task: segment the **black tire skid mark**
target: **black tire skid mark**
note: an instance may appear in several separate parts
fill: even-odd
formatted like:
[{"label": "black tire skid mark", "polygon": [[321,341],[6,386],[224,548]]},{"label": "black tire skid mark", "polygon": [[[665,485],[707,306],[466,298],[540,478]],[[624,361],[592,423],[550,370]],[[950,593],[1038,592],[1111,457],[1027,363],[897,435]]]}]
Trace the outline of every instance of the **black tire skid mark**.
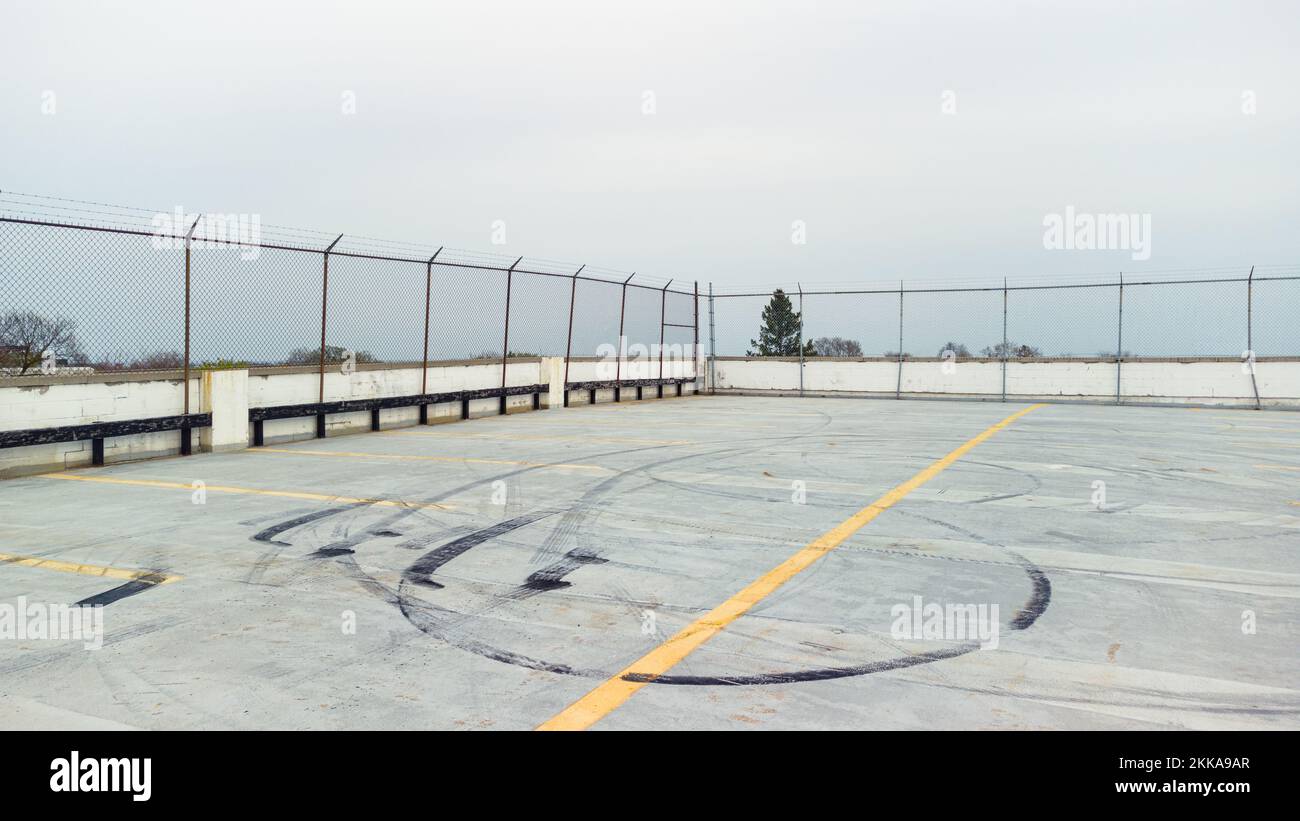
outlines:
[{"label": "black tire skid mark", "polygon": [[968,504],[981,504],[1028,496],[1042,489],[1043,483],[1039,477],[1028,471],[1007,465],[971,460],[963,460],[963,464],[981,466],[1006,471],[1030,480],[1033,485],[1029,489],[1013,493],[995,495],[970,501]]},{"label": "black tire skid mark", "polygon": [[425,553],[413,561],[402,573],[403,582],[420,585],[432,589],[441,589],[445,586],[433,580],[431,576],[443,566],[478,545],[517,529],[560,512],[554,509],[542,509],[499,522],[455,539]]},{"label": "black tire skid mark", "polygon": [[[695,494],[708,495],[741,501],[778,501],[767,497],[761,489],[751,493],[720,490],[706,485],[691,484],[647,473],[647,479]],[[1033,483],[1033,488],[1020,492],[973,500],[972,504],[996,501],[1024,496],[1034,493],[1042,487],[1042,481],[1032,473],[1009,466],[963,459],[965,464],[976,465],[1004,470],[1029,478]],[[839,482],[850,481],[854,477],[845,477],[831,474],[815,462],[807,459],[807,453],[802,453],[803,461],[809,472],[829,481]],[[809,505],[821,509],[860,509],[860,503],[820,501]],[[844,438],[848,436],[870,437],[876,442],[882,438],[874,434],[827,434],[818,434],[830,438]],[[815,435],[807,435],[810,440]]]},{"label": "black tire skid mark", "polygon": [[[954,658],[979,649],[979,643],[967,643],[950,648],[847,667],[825,668],[750,676],[663,676],[639,677],[635,674],[624,675],[624,680],[651,683],[702,686],[749,686],[816,681],[864,675]],[[1041,614],[1050,600],[1050,586],[1045,575],[1038,571],[1037,576],[1031,575],[1035,590],[1027,604],[1013,617],[1011,629],[1027,629]],[[481,642],[456,645],[498,661],[517,663],[510,659],[523,659],[527,668],[573,675],[572,669],[566,665],[555,665],[489,646]],[[589,497],[606,495],[618,481],[670,463],[715,454],[689,454],[638,467],[606,479],[584,494],[579,504],[585,508],[594,501]],[[727,449],[731,454],[766,448],[765,444],[749,449]],[[602,671],[584,671],[584,676],[608,678]],[[806,435],[800,434],[782,439],[799,439]],[[622,602],[628,606],[634,605],[630,600]],[[826,418],[823,427],[831,421],[825,413]],[[520,590],[528,590],[525,584]]]},{"label": "black tire skid mark", "polygon": [[369,575],[356,561],[355,554],[336,557],[335,563],[352,579],[377,598],[394,606],[411,625],[424,634],[458,648],[494,661],[535,670],[589,678],[608,678],[604,671],[576,668],[565,665],[554,665],[544,661],[486,645],[480,642],[453,635],[449,630],[468,617],[461,612],[441,607],[407,595],[399,589],[394,589]]},{"label": "black tire skid mark", "polygon": [[[602,670],[581,669],[561,664],[554,664],[496,647],[456,634],[457,629],[532,591],[522,586],[506,596],[498,597],[486,607],[470,614],[435,606],[421,599],[414,599],[404,590],[409,581],[404,574],[395,591],[367,574],[356,562],[353,554],[339,555],[336,559],[366,589],[395,605],[406,619],[421,631],[461,649],[493,660],[537,670],[594,678],[607,678],[612,674]],[[619,472],[586,491],[570,512],[577,511],[585,515],[595,500],[611,492],[617,482],[653,466],[724,453],[761,449],[764,445],[749,448],[725,448],[701,454],[677,455],[661,461]],[[619,450],[605,456],[659,450],[668,447],[659,445]],[[592,552],[587,554],[587,563],[598,555]],[[515,474],[537,469],[531,467],[510,473]],[[626,606],[632,606],[631,602],[620,602]],[[482,485],[482,479],[472,486]]]},{"label": "black tire skid mark", "polygon": [[[144,716],[157,715],[161,706],[159,699],[164,700],[200,718],[207,728],[238,729],[229,711],[215,710],[209,705],[202,703],[202,698],[185,693],[182,688],[159,686],[155,680],[145,675],[145,671],[135,666],[111,665],[112,655],[97,652],[89,654],[96,670],[103,681],[103,689],[110,693],[115,703],[124,708],[133,716],[140,715]],[[168,729],[186,729],[169,722]],[[134,724],[136,719],[132,718],[128,722]],[[147,689],[140,685],[147,684]],[[251,692],[256,693],[255,687]]]},{"label": "black tire skid mark", "polygon": [[[507,596],[499,598],[482,610],[469,614],[434,607],[453,617],[454,624],[445,625],[438,636],[450,644],[509,663],[512,658],[534,669],[549,669],[545,663],[466,639],[447,636],[447,630],[471,621],[509,602]],[[338,514],[371,507],[370,502],[343,506],[324,511],[318,511],[318,515],[299,516],[261,531],[258,536],[267,535],[262,539],[253,536],[253,541],[266,541],[278,546],[262,556],[249,575],[250,579],[261,574],[289,543],[276,541],[273,537],[302,524],[314,522]],[[360,582],[363,577],[373,584],[362,584],[366,589],[398,607],[409,620],[413,618],[407,613],[419,613],[421,608],[404,593],[405,580],[399,583],[399,589],[388,594],[388,588],[365,573],[356,562],[353,553],[341,551],[328,555],[349,570],[349,575]],[[479,478],[448,490],[420,503],[425,504],[439,502],[463,492],[480,487],[486,482],[506,479],[544,468],[544,465],[534,465]],[[620,449],[591,455],[584,458],[600,458],[661,449],[666,446],[652,446]],[[373,529],[391,526],[413,513],[423,513],[423,508],[403,508]],[[445,531],[427,540],[429,544],[447,536]],[[415,538],[403,544],[414,548]],[[415,625],[424,632],[429,632],[419,625]]]},{"label": "black tire skid mark", "polygon": [[915,511],[899,510],[904,515],[921,519],[949,530],[971,540],[1002,551],[1024,570],[1031,583],[1031,593],[1025,604],[1014,614],[1008,626],[1011,630],[1023,630],[1033,625],[1046,609],[1050,603],[1052,593],[1050,579],[1035,563],[1005,545],[976,533],[934,517],[925,515]]},{"label": "black tire skid mark", "polygon": [[[820,668],[797,671],[738,676],[679,676],[667,675],[653,676],[633,673],[623,676],[623,681],[672,685],[714,686],[748,686],[820,681],[865,675],[951,659],[981,649],[978,642],[967,642],[957,646],[853,666]],[[1030,561],[1008,549],[1008,554],[1014,558],[1030,579],[1032,589],[1028,600],[1013,616],[1007,625],[1010,630],[1025,630],[1032,626],[1047,608],[1051,597],[1051,586],[1048,577]]]},{"label": "black tire skid mark", "polygon": [[[495,661],[534,670],[579,677],[605,679],[612,675],[605,671],[552,663],[453,634],[453,629],[482,616],[512,599],[508,594],[475,614],[466,614],[413,599],[405,593],[406,575],[395,591],[370,576],[356,562],[353,553],[337,556],[336,562],[366,589],[394,605],[410,623],[422,632],[458,648]],[[714,677],[706,676],[659,676],[648,679],[648,683],[708,686],[762,685],[824,680],[864,675],[954,658],[979,649],[978,643],[964,645],[850,667],[826,668],[751,676]],[[765,449],[772,439],[750,448],[726,448],[708,452],[676,456],[618,472],[584,493],[574,509],[589,510],[593,501],[610,493],[618,482],[668,464],[726,453],[735,454]],[[1045,609],[1050,599],[1050,584],[1040,570],[1038,578],[1031,576],[1035,589],[1028,603],[1013,618],[1012,629],[1027,629]],[[667,445],[621,450],[618,454],[661,449]],[[775,441],[795,441],[813,434],[797,434],[789,437],[777,437]],[[818,411],[824,418],[821,428],[833,421],[827,413]],[[537,468],[525,468],[505,475],[517,475]],[[624,680],[637,681],[630,673]],[[478,480],[470,487],[481,485],[484,480]],[[1020,560],[1032,566],[1027,559],[1017,556]],[[632,601],[622,602],[631,607]]]},{"label": "black tire skid mark", "polygon": [[[1148,545],[1163,546],[1179,540],[1175,537],[1171,538],[1144,540],[1133,540],[1129,539],[1117,540],[1089,539],[1079,535],[1057,530],[1044,531],[1044,535],[1057,537],[1073,544],[1094,545],[1120,545],[1129,546]],[[1224,536],[1214,537],[1198,537],[1198,541],[1209,543],[1221,543],[1254,542],[1261,538],[1258,534]],[[1283,532],[1279,532],[1270,535],[1281,538],[1295,535]],[[1272,585],[1258,585],[1262,586],[1274,586]],[[1276,585],[1280,586],[1292,586],[1290,585]]]},{"label": "black tire skid mark", "polygon": [[513,597],[520,599],[540,593],[569,587],[573,584],[564,579],[567,575],[586,565],[605,564],[609,561],[588,548],[576,547],[566,553],[557,561],[529,575],[523,584],[512,593]]},{"label": "black tire skid mark", "polygon": [[[1103,466],[1088,464],[1075,464],[1074,467],[1096,471],[1100,474],[1107,475],[1116,475],[1139,482],[1150,479],[1157,479],[1180,484],[1188,480],[1198,481],[1222,487],[1223,483],[1214,480],[1213,475],[1206,475],[1199,472],[1182,468],[1156,468]],[[1204,455],[1214,455],[1202,452],[1198,452]],[[1230,453],[1223,455],[1228,456],[1235,455]]]},{"label": "black tire skid mark", "polygon": [[350,504],[350,505],[314,511],[310,513],[285,520],[262,530],[251,537],[252,541],[266,543],[283,547],[291,547],[291,543],[278,540],[276,537],[285,532],[305,524],[311,523],[360,506],[360,504]]},{"label": "black tire skid mark", "polygon": [[580,533],[584,524],[591,514],[589,506],[579,501],[564,513],[556,527],[546,536],[541,545],[535,552],[530,561],[531,566],[539,566],[553,561],[565,551],[565,546],[571,539],[576,540],[577,534]]},{"label": "black tire skid mark", "polygon": [[954,658],[978,650],[981,646],[977,643],[964,643],[958,646],[853,666],[833,668],[819,668],[797,671],[751,675],[726,676],[654,675],[630,673],[621,678],[628,682],[672,685],[707,686],[752,686],[812,682],[859,676],[916,666]]},{"label": "black tire skid mark", "polygon": [[[47,664],[68,660],[68,655],[66,646],[51,645],[47,648],[28,651],[0,661],[0,674],[11,674],[33,669]],[[169,617],[139,624],[105,633],[103,647],[115,646],[140,637],[182,627],[188,627],[191,620],[182,618],[178,619]],[[100,653],[91,653],[92,658],[102,658]]]},{"label": "black tire skid mark", "polygon": [[[628,674],[622,678],[629,682],[703,686],[746,686],[818,681],[864,675],[955,658],[980,649],[980,644],[967,642],[958,646],[861,665],[815,669],[800,671],[740,676],[687,676]],[[1007,626],[1012,630],[1020,631],[1030,628],[1046,610],[1051,600],[1051,581],[1040,568],[1025,557],[1005,546],[953,525],[926,516],[912,515],[940,525],[985,544],[1004,550],[1026,574],[1031,583],[1031,593],[1025,604],[1013,615]]]},{"label": "black tire skid mark", "polygon": [[168,578],[164,573],[156,572],[151,572],[106,591],[91,596],[74,603],[73,607],[86,607],[105,606],[149,590],[162,583]]},{"label": "black tire skid mark", "polygon": [[[262,530],[250,537],[252,541],[270,544],[271,548],[258,557],[244,580],[249,583],[259,583],[266,570],[285,548],[292,547],[291,543],[275,538],[283,533],[306,524],[312,524],[339,514],[374,507],[373,503],[364,502],[344,505],[294,516]],[[537,467],[524,467],[468,482],[442,492],[430,499],[425,500],[420,504],[429,504],[441,502],[457,494],[479,487],[485,482],[504,480],[519,474],[538,469]],[[393,527],[412,514],[418,513],[425,517],[425,508],[403,507],[372,529]]]},{"label": "black tire skid mark", "polygon": [[[582,526],[591,516],[600,501],[614,491],[619,483],[632,478],[642,479],[648,484],[658,481],[650,472],[654,468],[705,457],[725,455],[731,456],[750,453],[767,448],[774,441],[791,441],[813,434],[807,433],[765,439],[759,444],[753,444],[753,438],[742,442],[740,447],[735,447],[736,441],[727,440],[727,446],[703,453],[681,454],[621,471],[599,482],[587,490],[575,501],[563,524],[565,528],[552,533],[533,558],[534,564],[541,564],[547,561],[555,561],[567,545],[569,538],[576,542],[583,534]],[[581,555],[601,557],[595,546],[589,543],[581,546],[585,549]],[[820,427],[824,428],[832,422],[831,417],[824,412],[818,411],[823,418]],[[655,446],[636,450],[649,451],[672,448],[677,446]]]},{"label": "black tire skid mark", "polygon": [[[287,542],[279,541],[275,537],[298,526],[315,522],[341,513],[373,507],[372,501],[344,505],[303,515],[299,515],[266,528],[250,538],[254,541],[269,543],[278,547],[271,555],[273,559],[283,548],[293,546]],[[533,471],[543,469],[546,465],[532,465],[481,477],[441,492],[429,498],[416,501],[423,506],[439,503],[457,495],[480,487],[485,483],[508,480]],[[414,513],[425,514],[424,507],[402,507],[389,519],[374,529],[391,526]],[[594,459],[616,456],[663,448],[663,446],[653,446],[622,449],[593,454],[583,457]]]},{"label": "black tire skid mark", "polygon": [[251,541],[266,544],[270,546],[259,555],[245,576],[244,581],[251,584],[259,584],[270,566],[285,548],[292,547],[292,543],[276,538],[289,530],[327,518],[357,507],[357,505],[348,505],[314,511],[310,513],[297,515],[261,530],[249,538]]},{"label": "black tire skid mark", "polygon": [[[560,524],[549,533],[529,562],[534,566],[550,563],[532,575],[520,586],[473,614],[465,614],[464,623],[490,612],[509,602],[550,590],[568,587],[569,583],[562,581],[564,575],[586,564],[601,564],[607,562],[591,544],[579,549],[564,550],[564,545],[571,539],[575,540],[583,531],[583,526],[591,514],[592,506],[587,498],[593,493],[589,489],[578,502],[563,510],[550,509],[546,515],[563,513]],[[581,457],[591,459],[661,450],[678,447],[674,445],[651,445],[620,449]],[[515,477],[546,466],[533,466],[502,474],[501,477]],[[616,472],[614,476],[604,481],[601,485],[635,472],[638,468]],[[482,479],[466,487],[475,487],[490,479]],[[433,581],[436,587],[443,586]]]}]

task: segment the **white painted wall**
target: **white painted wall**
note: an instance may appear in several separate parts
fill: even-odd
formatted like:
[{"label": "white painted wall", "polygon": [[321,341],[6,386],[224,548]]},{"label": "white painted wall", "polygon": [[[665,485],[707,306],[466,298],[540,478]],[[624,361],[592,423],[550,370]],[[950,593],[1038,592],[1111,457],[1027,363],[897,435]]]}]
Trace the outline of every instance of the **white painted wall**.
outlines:
[{"label": "white painted wall", "polygon": [[[25,379],[23,385],[0,385],[0,430],[21,430],[178,415],[185,410],[181,379],[140,379],[134,376],[96,377],[78,376],[73,378]],[[84,441],[29,447],[0,449],[0,477],[55,470],[91,464],[91,442]],[[105,440],[105,462],[111,462],[179,453],[180,433],[174,431]],[[190,381],[192,408],[197,412],[200,403],[198,377]]]},{"label": "white painted wall", "polygon": [[200,450],[211,452],[222,452],[247,448],[249,444],[248,415],[248,370],[204,371],[201,376],[201,400],[199,412],[212,414],[212,425],[198,430]]},{"label": "white painted wall", "polygon": [[[624,360],[620,368],[615,359],[575,358],[570,362],[569,375],[569,382],[590,381],[613,381],[617,377],[621,379],[640,379],[659,378],[661,372],[659,359]],[[690,360],[673,360],[665,359],[662,368],[663,379],[688,378],[694,374],[693,366]]]},{"label": "white painted wall", "polygon": [[[324,398],[326,402],[379,397],[416,395],[422,392],[421,367],[365,370],[344,374],[336,369],[325,373]],[[260,407],[311,403],[319,400],[320,385],[318,372],[284,374],[286,373],[263,372],[249,374],[249,407]],[[427,393],[439,393],[495,387],[501,385],[501,364],[440,365],[428,369]],[[264,422],[264,441],[267,445],[315,437],[315,417],[292,418]],[[539,384],[550,380],[543,378],[539,360],[508,362],[505,381],[508,386]],[[327,417],[327,435],[369,431],[370,413],[364,411],[350,414],[333,414]],[[383,409],[380,416],[381,428],[418,423],[418,407]],[[444,403],[429,407],[428,418],[431,423],[460,420],[460,403]],[[471,417],[497,414],[499,399],[491,398],[471,401],[470,406]],[[508,397],[507,412],[531,409],[531,395]]]},{"label": "white painted wall", "polygon": [[[1122,400],[1138,403],[1160,403],[1253,406],[1255,400],[1250,375],[1238,361],[1161,360],[1117,363],[1104,361],[1013,361],[1006,363],[1006,393],[1012,398],[1114,402],[1118,366]],[[901,367],[901,393],[908,397],[1000,398],[1002,391],[1002,363],[975,361],[951,363],[946,370],[942,359],[908,360]],[[809,359],[803,365],[803,390],[814,393],[870,395],[894,395],[900,385],[899,363],[887,360]],[[718,390],[789,393],[800,389],[800,365],[797,359],[727,357],[714,361],[714,385]],[[1263,360],[1255,366],[1261,405],[1268,407],[1300,408],[1300,360]]]},{"label": "white painted wall", "polygon": [[[0,383],[0,430],[24,430],[177,415],[185,412],[182,379],[135,374],[35,377],[18,382]],[[213,412],[215,427],[198,431],[197,442],[200,450],[228,450],[246,446],[252,437],[247,408],[315,403],[319,398],[320,374],[307,370],[221,371],[196,374],[190,381],[192,413]],[[421,367],[391,368],[364,366],[348,375],[335,368],[325,373],[324,400],[329,401],[417,395],[423,391]],[[0,450],[0,478],[90,465],[90,441]],[[501,384],[501,363],[440,363],[427,369],[427,393],[440,393],[496,387]],[[562,406],[563,357],[510,361],[505,372],[507,386],[544,384],[550,389],[541,395],[544,408],[553,397],[556,408]],[[180,432],[106,438],[106,464],[179,453]],[[315,417],[265,421],[263,442],[270,444],[315,438]],[[326,435],[370,431],[370,412],[328,415]],[[614,376],[602,377],[602,362],[576,359],[570,363],[569,381],[590,381]],[[417,424],[420,410],[413,407],[381,410],[382,428]],[[658,360],[624,363],[624,379],[657,377]],[[460,420],[460,403],[429,406],[430,424]],[[500,406],[498,398],[471,401],[471,416],[496,415]],[[531,394],[507,398],[508,413],[532,409]],[[613,401],[613,391],[598,391],[598,401]],[[666,362],[665,376],[676,375]]]},{"label": "white painted wall", "polygon": [[[568,382],[613,381],[616,377],[622,380],[660,378],[660,364],[657,359],[623,360],[621,367],[614,358],[605,359],[593,358],[573,358],[569,364]],[[697,371],[690,359],[673,361],[665,358],[662,369],[663,379],[688,378],[697,373],[703,374],[703,364]],[[597,390],[597,404],[614,401],[614,391],[610,389]],[[570,397],[570,404],[584,404],[589,400],[585,392],[576,393]],[[635,388],[623,390],[623,399],[627,401],[635,396]],[[685,385],[682,394],[687,395],[694,392],[690,385]],[[653,395],[654,388],[649,388],[647,396]],[[697,383],[698,389],[702,389],[702,383]],[[664,395],[675,395],[675,391]]]}]

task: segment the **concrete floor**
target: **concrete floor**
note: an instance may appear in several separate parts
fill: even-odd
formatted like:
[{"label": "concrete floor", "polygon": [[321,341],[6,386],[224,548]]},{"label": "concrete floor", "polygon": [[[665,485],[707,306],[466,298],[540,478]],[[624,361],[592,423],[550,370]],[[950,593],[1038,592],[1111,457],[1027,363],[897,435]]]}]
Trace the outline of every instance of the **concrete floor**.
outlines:
[{"label": "concrete floor", "polygon": [[[693,396],[556,410],[302,442],[247,452],[150,461],[72,472],[81,479],[33,477],[0,482],[0,600],[72,603],[113,589],[102,650],[57,640],[0,640],[0,727],[532,729],[820,536],[1024,404]],[[1300,415],[1272,412],[1050,405],[1024,415],[912,492],[672,668],[669,682],[650,683],[595,724],[597,729],[1270,728],[1300,728]],[[999,647],[963,652],[956,641],[894,638],[890,610],[918,596],[927,601],[1000,605]],[[182,577],[134,592],[80,564]],[[18,556],[53,558],[67,565],[28,566]],[[942,658],[901,668],[898,662],[927,652]],[[806,504],[792,502],[794,482],[804,482]],[[1243,634],[1244,611],[1253,611],[1256,631]],[[1098,479],[1105,483],[1105,505],[1093,504]],[[208,489],[199,505],[190,486],[198,480]]]}]

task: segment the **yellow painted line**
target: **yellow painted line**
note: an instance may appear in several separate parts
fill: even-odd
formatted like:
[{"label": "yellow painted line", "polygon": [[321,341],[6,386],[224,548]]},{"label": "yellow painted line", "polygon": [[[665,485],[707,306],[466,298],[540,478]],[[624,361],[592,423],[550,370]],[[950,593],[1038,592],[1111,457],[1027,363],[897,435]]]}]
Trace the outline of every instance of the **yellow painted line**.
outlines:
[{"label": "yellow painted line", "polygon": [[[105,566],[69,562],[53,559],[0,553],[0,565],[15,565],[36,568],[130,581],[142,578],[155,576],[155,572],[142,570],[128,570]],[[158,584],[165,584],[183,579],[181,575],[163,575]]]},{"label": "yellow painted line", "polygon": [[393,454],[380,454],[364,452],[326,451],[295,449],[285,449],[260,447],[251,449],[246,453],[269,453],[332,457],[345,457],[349,458],[412,461],[458,462],[482,464],[507,465],[613,472],[612,469],[597,465],[585,464],[546,463],[510,460],[498,460],[463,457]]},{"label": "yellow painted line", "polygon": [[668,440],[614,437],[570,436],[557,436],[510,434],[459,433],[396,429],[383,432],[392,435],[410,435],[437,438],[456,438],[540,441],[577,441],[622,444],[684,445],[697,443],[691,440]]},{"label": "yellow painted line", "polygon": [[1290,471],[1300,471],[1300,466],[1277,465],[1261,464],[1257,464],[1252,466],[1259,469],[1271,470]]},{"label": "yellow painted line", "polygon": [[[947,468],[971,450],[1021,417],[1044,405],[1035,404],[1009,416],[963,444],[801,549],[743,589],[538,727],[539,730],[585,730],[617,708],[653,679],[663,674],[766,597],[847,539],[886,510]],[[633,675],[637,680],[626,680]]]},{"label": "yellow painted line", "polygon": [[[285,491],[214,485],[205,485],[203,489],[210,492],[257,495],[351,504],[367,504],[384,507],[394,507],[424,509],[453,509],[447,504],[409,502],[398,500],[370,499],[291,491]],[[176,489],[192,492],[200,489],[192,484],[146,480],[134,480],[64,473],[41,474],[38,478],[91,482],[155,488]]]}]

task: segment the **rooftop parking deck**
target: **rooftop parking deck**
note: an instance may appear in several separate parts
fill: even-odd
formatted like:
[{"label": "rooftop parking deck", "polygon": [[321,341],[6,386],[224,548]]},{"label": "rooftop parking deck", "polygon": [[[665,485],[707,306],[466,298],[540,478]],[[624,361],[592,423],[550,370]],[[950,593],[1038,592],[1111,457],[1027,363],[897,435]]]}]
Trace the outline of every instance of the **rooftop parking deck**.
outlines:
[{"label": "rooftop parking deck", "polygon": [[[0,727],[531,729],[540,725],[627,729],[690,728],[1300,728],[1300,416],[1284,412],[995,403],[702,396],[572,407],[0,481],[0,603],[105,604],[103,646],[32,637],[0,641]],[[899,612],[908,627],[926,622],[927,605],[996,608],[994,637],[899,635]]]}]

